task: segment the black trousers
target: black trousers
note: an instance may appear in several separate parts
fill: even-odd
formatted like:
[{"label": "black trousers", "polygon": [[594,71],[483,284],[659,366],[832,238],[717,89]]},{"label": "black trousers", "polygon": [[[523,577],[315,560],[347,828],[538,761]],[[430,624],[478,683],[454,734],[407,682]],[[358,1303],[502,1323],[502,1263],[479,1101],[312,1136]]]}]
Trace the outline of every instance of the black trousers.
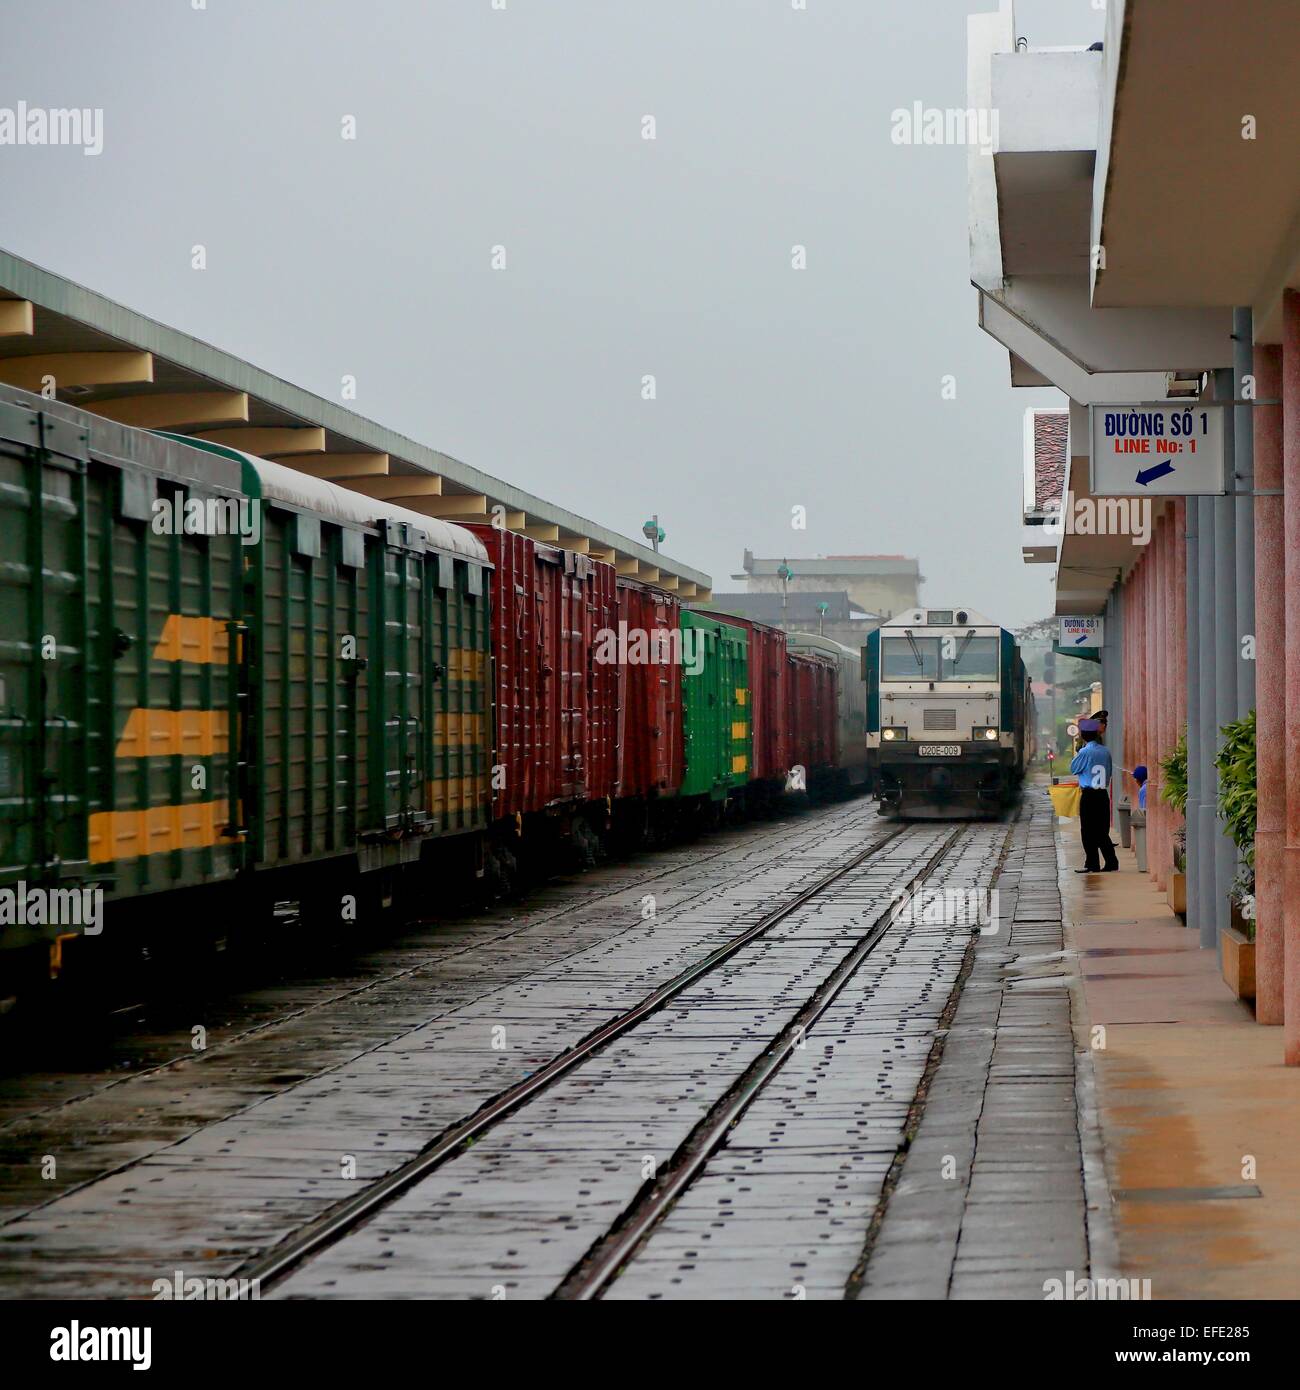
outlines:
[{"label": "black trousers", "polygon": [[1105,868],[1118,868],[1118,860],[1109,833],[1110,811],[1109,792],[1104,789],[1085,788],[1081,791],[1080,814],[1080,830],[1086,868],[1097,872],[1102,866],[1098,859],[1104,860]]}]

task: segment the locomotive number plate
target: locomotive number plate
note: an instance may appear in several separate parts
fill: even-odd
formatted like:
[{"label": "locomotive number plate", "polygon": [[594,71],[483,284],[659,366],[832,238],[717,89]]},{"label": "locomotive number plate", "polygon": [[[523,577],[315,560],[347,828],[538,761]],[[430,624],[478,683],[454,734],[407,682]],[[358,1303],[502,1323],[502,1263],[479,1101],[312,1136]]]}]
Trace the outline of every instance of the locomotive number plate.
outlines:
[{"label": "locomotive number plate", "polygon": [[917,749],[919,756],[952,757],[960,756],[961,750],[960,745],[938,744],[923,744]]}]

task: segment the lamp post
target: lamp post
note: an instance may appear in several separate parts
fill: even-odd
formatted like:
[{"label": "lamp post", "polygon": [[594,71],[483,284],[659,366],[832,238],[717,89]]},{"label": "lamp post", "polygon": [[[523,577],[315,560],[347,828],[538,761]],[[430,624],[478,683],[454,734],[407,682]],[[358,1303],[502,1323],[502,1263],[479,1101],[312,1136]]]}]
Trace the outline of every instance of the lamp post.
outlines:
[{"label": "lamp post", "polygon": [[642,530],[644,536],[651,541],[654,551],[658,553],[660,544],[667,538],[664,530],[659,524],[659,519],[657,513],[650,519],[643,523]]},{"label": "lamp post", "polygon": [[786,626],[786,616],[788,604],[788,584],[794,573],[784,558],[778,569],[777,573],[782,583],[782,626]]},{"label": "lamp post", "polygon": [[824,624],[825,616],[829,609],[829,604],[825,602],[818,603],[819,619],[819,635],[824,635]]}]

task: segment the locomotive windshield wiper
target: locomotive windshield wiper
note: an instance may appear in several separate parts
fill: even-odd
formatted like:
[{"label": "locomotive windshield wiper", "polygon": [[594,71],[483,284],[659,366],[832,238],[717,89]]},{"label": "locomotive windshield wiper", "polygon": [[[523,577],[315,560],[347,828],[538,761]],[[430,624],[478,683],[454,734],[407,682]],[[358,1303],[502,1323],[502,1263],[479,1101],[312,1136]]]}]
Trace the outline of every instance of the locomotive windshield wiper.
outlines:
[{"label": "locomotive windshield wiper", "polygon": [[964,654],[975,635],[975,631],[973,628],[968,630],[953,660],[953,669],[959,667]]},{"label": "locomotive windshield wiper", "polygon": [[905,629],[905,634],[912,652],[915,657],[918,667],[924,670],[924,663],[922,655],[918,646],[914,639],[912,629]]}]

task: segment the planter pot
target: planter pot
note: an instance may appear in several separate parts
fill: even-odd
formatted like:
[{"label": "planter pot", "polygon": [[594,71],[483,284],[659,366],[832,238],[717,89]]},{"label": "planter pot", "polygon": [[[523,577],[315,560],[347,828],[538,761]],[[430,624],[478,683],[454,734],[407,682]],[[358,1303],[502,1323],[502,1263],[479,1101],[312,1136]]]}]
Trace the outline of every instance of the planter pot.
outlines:
[{"label": "planter pot", "polygon": [[1229,927],[1222,932],[1222,973],[1226,983],[1238,998],[1253,1001],[1255,997],[1255,943],[1247,940],[1241,932]]},{"label": "planter pot", "polygon": [[1167,894],[1169,905],[1174,913],[1185,917],[1187,909],[1186,886],[1186,873],[1170,873]]}]

